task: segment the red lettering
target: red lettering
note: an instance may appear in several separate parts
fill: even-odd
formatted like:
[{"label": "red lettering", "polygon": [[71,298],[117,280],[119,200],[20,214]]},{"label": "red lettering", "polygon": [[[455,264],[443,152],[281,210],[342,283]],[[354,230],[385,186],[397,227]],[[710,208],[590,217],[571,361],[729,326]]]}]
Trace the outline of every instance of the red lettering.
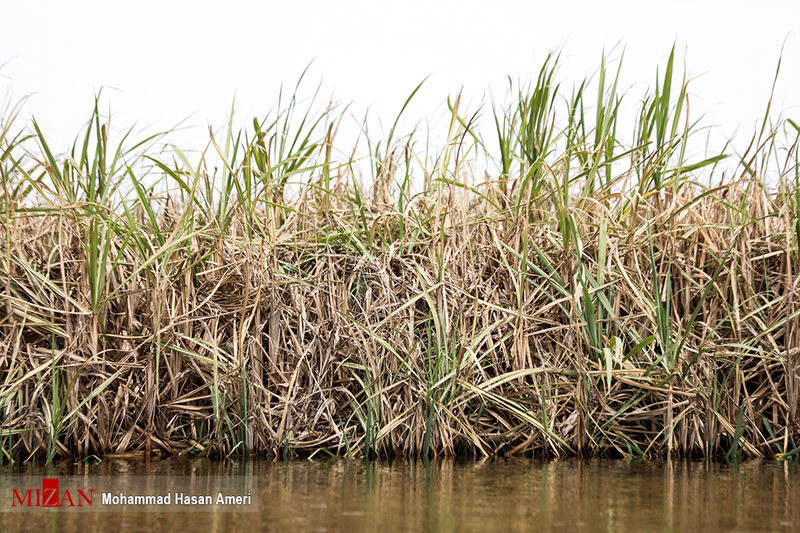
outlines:
[{"label": "red lettering", "polygon": [[83,507],[82,501],[84,501],[90,506],[92,506],[93,493],[95,489],[89,489],[89,494],[88,498],[82,490],[78,489],[78,507]]},{"label": "red lettering", "polygon": [[48,479],[46,478],[42,480],[43,507],[58,507],[59,505],[58,497],[59,489],[59,479]]},{"label": "red lettering", "polygon": [[[29,489],[25,492],[21,494],[17,489],[11,489],[12,493],[12,500],[11,507],[77,507],[92,506],[94,493],[95,489],[88,489],[85,491],[77,488],[77,506],[72,493],[66,488],[62,495],[59,490],[59,479],[45,479],[42,479],[42,489]],[[35,503],[32,502],[35,494]]]},{"label": "red lettering", "polygon": [[30,488],[25,494],[24,500],[19,494],[16,489],[12,489],[12,507],[16,507],[18,502],[20,506],[27,507],[31,507],[31,492]]},{"label": "red lettering", "polygon": [[68,501],[70,507],[74,507],[75,506],[70,494],[69,490],[65,490],[64,495],[59,505],[62,507],[66,506],[64,501]]}]

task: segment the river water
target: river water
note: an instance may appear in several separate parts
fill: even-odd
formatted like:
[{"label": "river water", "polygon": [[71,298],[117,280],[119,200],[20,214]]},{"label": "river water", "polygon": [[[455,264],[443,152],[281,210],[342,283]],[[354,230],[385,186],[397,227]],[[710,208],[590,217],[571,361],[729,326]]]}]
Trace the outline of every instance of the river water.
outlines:
[{"label": "river water", "polygon": [[[175,457],[163,459],[109,458],[97,464],[62,462],[48,469],[40,466],[7,467],[0,471],[0,531],[142,531],[149,532],[250,530],[299,531],[521,531],[561,529],[591,531],[800,531],[800,467],[794,463],[750,462],[734,465],[698,462],[648,462],[613,460],[558,460],[500,459],[480,461],[391,461],[369,462],[350,460],[273,462],[268,460],[220,461]],[[99,492],[108,489],[115,495],[216,493],[218,487],[222,492],[248,494],[251,500],[240,506],[180,506],[172,499],[170,505],[122,508],[103,504]],[[60,479],[61,494],[79,486],[96,487],[91,508],[63,507],[52,509],[40,507],[10,508],[13,493],[24,499],[25,489],[42,487],[41,478]]]}]

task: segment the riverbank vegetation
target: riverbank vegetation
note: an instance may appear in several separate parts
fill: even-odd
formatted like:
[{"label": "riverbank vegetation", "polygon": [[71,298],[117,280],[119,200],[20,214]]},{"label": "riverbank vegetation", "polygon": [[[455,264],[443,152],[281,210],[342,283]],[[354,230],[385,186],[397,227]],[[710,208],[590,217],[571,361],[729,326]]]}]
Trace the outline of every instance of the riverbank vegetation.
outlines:
[{"label": "riverbank vegetation", "polygon": [[[19,108],[7,108],[0,129],[0,455],[4,461],[151,450],[165,453],[384,456],[512,454],[741,457],[797,457],[800,326],[800,180],[797,122],[766,117],[746,150],[688,157],[687,145],[699,126],[689,112],[689,94],[671,53],[646,98],[635,102],[618,89],[619,70],[603,61],[592,79],[570,86],[559,81],[557,56],[549,56],[531,84],[511,84],[508,100],[468,110],[459,97],[449,98],[445,142],[435,147],[419,133],[399,132],[398,121],[383,137],[360,138],[359,149],[336,145],[344,110],[284,96],[272,112],[244,128],[217,132],[200,156],[151,138],[112,130],[98,108],[68,154],[55,154],[37,123],[15,125]],[[635,110],[635,123],[622,123],[622,108]]]}]

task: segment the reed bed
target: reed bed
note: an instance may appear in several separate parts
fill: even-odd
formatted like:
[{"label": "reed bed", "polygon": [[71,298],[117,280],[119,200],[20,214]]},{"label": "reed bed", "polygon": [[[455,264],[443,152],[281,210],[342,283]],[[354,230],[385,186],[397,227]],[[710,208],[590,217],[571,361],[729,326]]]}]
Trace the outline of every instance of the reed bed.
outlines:
[{"label": "reed bed", "polygon": [[[96,107],[69,154],[54,155],[38,125],[14,128],[19,108],[7,109],[0,127],[0,248],[0,457],[8,461],[146,451],[219,455],[267,454],[274,455],[421,456],[509,454],[738,457],[742,455],[797,458],[800,330],[800,178],[796,122],[765,120],[747,151],[688,160],[685,150],[698,125],[688,114],[687,82],[673,72],[674,52],[642,102],[627,101],[604,57],[595,76],[567,90],[558,80],[558,56],[549,56],[531,84],[512,84],[506,102],[467,111],[458,97],[448,101],[447,141],[437,148],[393,127],[382,139],[360,139],[370,155],[335,144],[345,112],[291,95],[247,128],[216,133],[200,156],[128,132],[114,133]],[[618,124],[619,109],[628,104],[638,110],[634,124]],[[633,131],[633,139],[623,144],[621,130]]]}]

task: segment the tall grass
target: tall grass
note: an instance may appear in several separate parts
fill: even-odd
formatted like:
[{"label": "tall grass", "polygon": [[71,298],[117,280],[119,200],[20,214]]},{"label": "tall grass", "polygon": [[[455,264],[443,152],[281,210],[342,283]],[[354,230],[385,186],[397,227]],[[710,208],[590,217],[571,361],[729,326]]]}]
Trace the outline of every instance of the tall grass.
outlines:
[{"label": "tall grass", "polygon": [[[450,116],[442,147],[400,133],[399,123],[419,85],[411,93],[386,137],[368,137],[370,175],[363,177],[357,147],[341,147],[335,139],[346,110],[282,94],[273,112],[239,131],[230,124],[197,156],[174,146],[159,149],[160,134],[136,140],[131,131],[116,135],[96,103],[86,128],[67,155],[55,155],[37,121],[29,129],[15,126],[18,108],[5,113],[0,129],[2,303],[0,313],[0,455],[5,461],[143,450],[223,455],[247,453],[365,455],[603,454],[797,457],[800,324],[800,177],[797,122],[769,123],[769,112],[747,151],[688,159],[687,146],[698,125],[688,114],[688,82],[676,75],[674,50],[643,102],[628,102],[618,88],[620,70],[603,57],[597,75],[568,90],[558,77],[559,56],[548,56],[532,84],[510,84],[509,100],[492,103],[489,134],[484,136],[481,111],[464,109],[460,96],[447,103]],[[634,124],[622,124],[620,109],[638,105]],[[726,158],[733,172],[720,179],[716,168]],[[496,166],[484,175],[475,170],[482,159]],[[627,144],[621,131],[635,132]]]}]

